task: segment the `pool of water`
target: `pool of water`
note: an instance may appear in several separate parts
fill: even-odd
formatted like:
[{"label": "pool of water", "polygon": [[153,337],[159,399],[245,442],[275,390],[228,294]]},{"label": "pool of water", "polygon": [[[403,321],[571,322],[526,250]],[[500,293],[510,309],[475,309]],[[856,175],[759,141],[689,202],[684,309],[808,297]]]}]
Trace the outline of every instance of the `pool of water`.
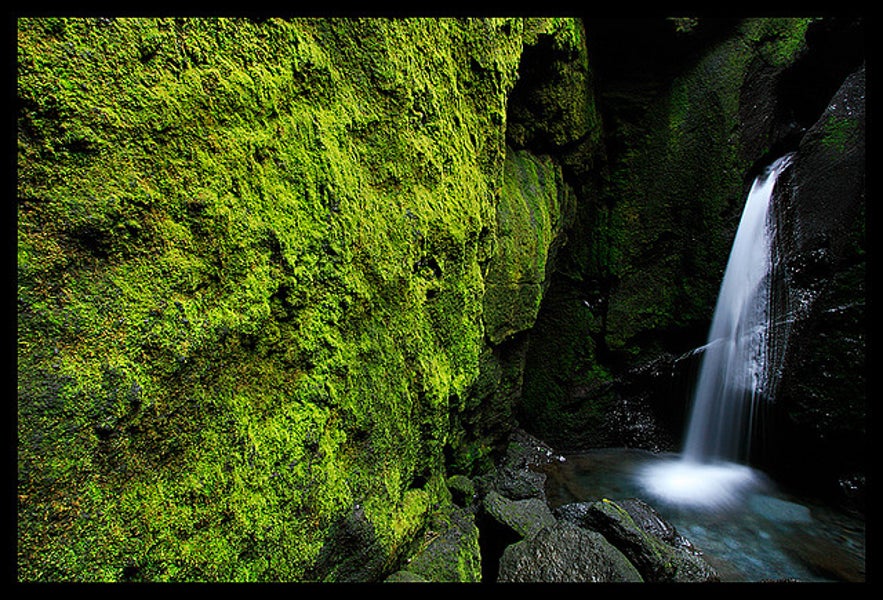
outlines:
[{"label": "pool of water", "polygon": [[630,449],[604,449],[569,455],[549,469],[547,479],[547,496],[552,507],[576,501],[590,501],[606,498],[613,500],[637,497],[651,505],[699,549],[724,581],[743,582],[752,581],[791,580],[815,582],[865,582],[865,524],[862,518],[810,500],[785,493],[761,473],[740,465],[716,465],[703,471],[687,469],[677,456]]}]

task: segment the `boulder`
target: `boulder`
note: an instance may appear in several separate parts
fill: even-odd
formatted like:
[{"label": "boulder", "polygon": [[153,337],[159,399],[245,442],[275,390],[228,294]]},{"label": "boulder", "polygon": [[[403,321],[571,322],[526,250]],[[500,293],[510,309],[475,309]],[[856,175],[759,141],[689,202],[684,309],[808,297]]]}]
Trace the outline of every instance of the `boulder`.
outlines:
[{"label": "boulder", "polygon": [[560,507],[555,514],[561,519],[600,533],[626,556],[647,582],[691,582],[715,581],[719,578],[713,568],[704,561],[697,551],[650,507],[639,500],[616,502],[605,500],[588,503],[574,503]]},{"label": "boulder", "polygon": [[472,514],[464,510],[456,510],[452,513],[448,526],[442,531],[430,534],[429,541],[419,553],[411,559],[407,567],[386,579],[387,582],[400,582],[425,581],[437,583],[478,582],[481,577],[481,559],[478,541],[479,533]]},{"label": "boulder", "polygon": [[485,496],[483,504],[486,513],[502,524],[507,526],[523,537],[528,537],[540,529],[555,524],[555,518],[545,501],[535,498],[528,498],[520,500],[511,500],[494,491],[492,491]]},{"label": "boulder", "polygon": [[498,582],[553,582],[557,583],[608,582],[643,582],[641,575],[624,554],[607,541],[601,534],[581,528],[566,521],[559,521],[553,525],[539,530],[536,534],[506,548],[500,562]]}]

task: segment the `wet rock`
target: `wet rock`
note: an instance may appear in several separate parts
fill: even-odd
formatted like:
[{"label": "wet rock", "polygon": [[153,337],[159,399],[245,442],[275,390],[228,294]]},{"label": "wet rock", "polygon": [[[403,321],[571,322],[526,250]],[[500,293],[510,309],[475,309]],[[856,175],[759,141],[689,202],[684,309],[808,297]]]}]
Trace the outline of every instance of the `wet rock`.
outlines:
[{"label": "wet rock", "polygon": [[628,559],[599,533],[587,530],[565,521],[559,521],[553,526],[543,528],[534,535],[507,547],[500,561],[498,582],[643,582],[640,574]]},{"label": "wet rock", "polygon": [[507,526],[523,537],[528,537],[540,529],[555,524],[555,518],[545,501],[535,498],[530,498],[519,500],[511,500],[492,490],[484,499],[483,506],[486,513],[502,524]]},{"label": "wet rock", "polygon": [[694,554],[700,553],[688,539],[683,536],[651,506],[636,497],[617,501],[617,505],[626,510],[637,525],[643,530],[675,548],[682,548]]},{"label": "wet rock", "polygon": [[534,498],[546,502],[545,489],[546,475],[542,470],[544,466],[555,461],[564,460],[552,448],[545,443],[521,430],[515,430],[511,435],[505,454],[496,469],[491,473],[476,479],[475,484],[479,495],[483,497],[492,490],[504,497],[514,500]]},{"label": "wet rock", "polygon": [[782,314],[777,356],[781,377],[776,393],[774,439],[770,440],[769,472],[796,486],[828,487],[827,492],[837,493],[839,479],[866,470],[866,436],[867,406],[865,378],[867,333],[866,302],[865,71],[863,66],[845,79],[821,116],[801,140],[790,172],[777,190],[777,251],[780,257],[782,286],[777,292]]},{"label": "wet rock", "polygon": [[406,568],[390,576],[386,581],[406,582],[415,581],[424,581],[441,583],[460,582],[479,582],[481,575],[481,559],[478,541],[479,533],[472,514],[464,510],[457,510],[452,513],[448,526],[443,531],[431,533],[427,544],[409,563]]},{"label": "wet rock", "polygon": [[588,503],[575,503],[563,506],[556,510],[555,515],[559,518],[600,533],[626,556],[648,582],[674,582],[717,581],[718,577],[713,568],[702,559],[691,545],[685,540],[649,506],[637,500],[631,500],[627,502],[636,518],[619,503],[607,500]]},{"label": "wet rock", "polygon": [[544,487],[546,476],[541,473],[527,469],[516,469],[505,467],[498,472],[497,483],[497,489],[501,495],[514,500],[529,499],[545,499]]}]

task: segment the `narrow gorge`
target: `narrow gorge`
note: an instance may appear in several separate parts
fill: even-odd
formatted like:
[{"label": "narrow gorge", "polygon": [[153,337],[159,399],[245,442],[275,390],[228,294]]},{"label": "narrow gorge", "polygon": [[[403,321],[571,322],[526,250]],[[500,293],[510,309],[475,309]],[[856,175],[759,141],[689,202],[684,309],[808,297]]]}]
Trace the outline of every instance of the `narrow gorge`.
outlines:
[{"label": "narrow gorge", "polygon": [[[33,17],[16,22],[17,474],[17,573],[19,582],[532,582],[865,581],[864,530],[867,488],[865,118],[864,22],[858,17],[666,18],[518,17]],[[760,342],[766,386],[750,427],[751,447],[736,459],[765,483],[732,527],[774,530],[774,542],[707,538],[708,524],[629,482],[635,465],[668,460],[684,452],[701,366],[716,338],[708,338],[727,263],[753,182],[783,155],[789,157],[767,199],[768,250],[748,244],[766,265]]]}]

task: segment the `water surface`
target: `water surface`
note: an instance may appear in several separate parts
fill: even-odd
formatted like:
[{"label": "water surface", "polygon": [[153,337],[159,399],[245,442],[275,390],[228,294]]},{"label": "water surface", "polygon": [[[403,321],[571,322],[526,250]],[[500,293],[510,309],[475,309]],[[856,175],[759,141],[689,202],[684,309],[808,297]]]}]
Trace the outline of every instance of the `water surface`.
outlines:
[{"label": "water surface", "polygon": [[799,498],[785,492],[761,473],[745,467],[724,465],[717,477],[699,478],[694,497],[673,491],[671,480],[657,488],[649,477],[654,473],[664,477],[667,466],[676,470],[684,464],[680,456],[627,449],[606,449],[565,456],[565,460],[551,467],[547,479],[547,496],[552,507],[576,501],[591,501],[605,498],[613,500],[637,497],[651,505],[700,550],[724,581],[742,582],[780,580],[793,580],[813,582],[865,581],[865,527],[862,518],[805,498]]}]

